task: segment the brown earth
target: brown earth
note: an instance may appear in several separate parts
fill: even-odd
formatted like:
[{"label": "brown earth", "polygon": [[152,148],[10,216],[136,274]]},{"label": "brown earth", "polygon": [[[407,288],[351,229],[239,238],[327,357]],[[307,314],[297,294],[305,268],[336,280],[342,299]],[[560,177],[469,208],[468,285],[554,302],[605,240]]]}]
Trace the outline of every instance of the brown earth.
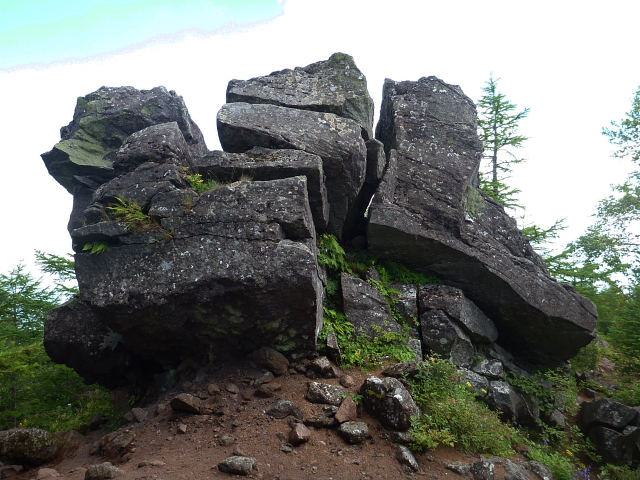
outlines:
[{"label": "brown earth", "polygon": [[[20,480],[51,477],[37,476],[41,468],[52,468],[65,480],[83,480],[85,470],[88,466],[110,461],[125,472],[116,478],[123,480],[146,480],[227,479],[240,477],[218,471],[218,463],[235,454],[254,457],[258,460],[257,468],[247,478],[270,480],[297,480],[406,479],[410,478],[449,479],[465,478],[444,467],[444,461],[459,461],[469,464],[479,460],[479,455],[467,455],[448,447],[416,454],[420,469],[417,473],[400,464],[396,457],[397,445],[390,440],[390,432],[384,430],[376,419],[360,409],[358,420],[368,423],[371,437],[360,445],[349,445],[332,429],[310,427],[311,439],[287,453],[281,450],[290,432],[292,417],[276,419],[264,413],[277,397],[293,401],[301,408],[304,418],[321,413],[324,406],[310,403],[304,399],[309,378],[292,370],[270,382],[282,385],[273,398],[257,398],[252,382],[264,375],[265,371],[246,362],[239,362],[214,369],[202,382],[186,381],[177,388],[156,399],[144,408],[148,415],[143,421],[130,423],[120,428],[112,438],[127,433],[136,435],[132,443],[118,450],[112,442],[96,453],[99,442],[107,432],[93,432],[82,438],[78,448],[69,449],[52,463],[30,469],[13,478]],[[166,405],[179,393],[202,394],[211,383],[220,386],[223,407],[215,415],[201,415],[174,411]],[[367,375],[376,375],[381,369],[366,373],[357,368],[342,372],[351,376],[355,382],[347,390],[355,394]],[[504,480],[502,464],[496,463],[496,480]],[[339,378],[316,380],[327,383],[339,385]],[[511,459],[520,462],[521,458]]]}]

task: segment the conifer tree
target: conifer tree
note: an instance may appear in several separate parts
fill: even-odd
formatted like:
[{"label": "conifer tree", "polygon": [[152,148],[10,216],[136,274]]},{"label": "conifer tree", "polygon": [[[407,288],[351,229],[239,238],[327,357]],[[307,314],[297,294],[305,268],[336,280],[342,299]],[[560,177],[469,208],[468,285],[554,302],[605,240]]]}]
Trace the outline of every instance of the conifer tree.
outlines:
[{"label": "conifer tree", "polygon": [[517,106],[507,99],[505,95],[498,91],[498,79],[494,79],[492,73],[483,90],[484,95],[478,102],[478,128],[479,136],[484,145],[484,153],[483,158],[487,160],[488,165],[481,169],[481,189],[493,198],[507,207],[512,208],[519,207],[516,196],[520,191],[509,186],[505,182],[512,170],[512,165],[523,162],[524,158],[518,158],[514,151],[519,148],[529,138],[518,133],[519,124],[529,113],[529,108],[516,112]]}]

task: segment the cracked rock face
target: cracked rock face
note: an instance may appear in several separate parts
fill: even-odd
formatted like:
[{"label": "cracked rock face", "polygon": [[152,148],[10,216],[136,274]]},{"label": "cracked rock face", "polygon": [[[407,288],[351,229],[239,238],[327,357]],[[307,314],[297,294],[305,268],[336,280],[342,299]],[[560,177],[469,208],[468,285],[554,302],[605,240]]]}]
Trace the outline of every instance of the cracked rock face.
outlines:
[{"label": "cracked rock face", "polygon": [[516,222],[504,212],[503,208],[478,189],[478,170],[483,148],[477,136],[475,105],[458,87],[446,84],[434,76],[412,82],[385,81],[380,121],[377,127],[377,138],[383,142],[390,164],[371,204],[368,231],[369,250],[374,254],[400,262],[443,280],[445,284],[459,288],[495,323],[501,344],[538,362],[556,364],[572,357],[594,338],[597,313],[593,303],[578,294],[570,287],[556,282],[549,274],[544,263],[517,228]]}]

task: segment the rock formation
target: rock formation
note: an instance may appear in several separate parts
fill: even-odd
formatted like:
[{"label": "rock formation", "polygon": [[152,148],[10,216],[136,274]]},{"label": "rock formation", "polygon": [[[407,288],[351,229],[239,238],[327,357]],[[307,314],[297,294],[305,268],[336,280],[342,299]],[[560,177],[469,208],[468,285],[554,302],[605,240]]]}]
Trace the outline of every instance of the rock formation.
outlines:
[{"label": "rock formation", "polygon": [[[248,353],[267,346],[295,359],[315,350],[323,321],[325,274],[317,259],[316,235],[331,232],[345,245],[367,242],[370,252],[440,278],[446,284],[435,287],[397,286],[402,292],[399,309],[422,324],[412,332],[418,355],[435,350],[470,369],[475,353],[483,350],[498,369],[518,370],[506,348],[550,365],[570,358],[592,339],[596,313],[593,304],[553,278],[502,207],[478,190],[478,167],[482,149],[476,134],[475,105],[457,88],[432,77],[413,82],[385,82],[381,119],[373,139],[373,106],[364,77],[349,55],[333,54],[329,60],[244,81],[232,80],[227,91],[227,102],[216,116],[223,151],[209,152],[181,97],[160,87],[144,92],[129,87],[105,88],[78,99],[72,123],[62,129],[62,141],[42,156],[51,175],[75,196],[69,225],[81,295],[50,313],[46,322],[45,345],[52,359],[75,368],[85,379],[111,386],[124,385],[166,370],[187,360]],[[378,326],[366,325],[367,309],[359,297],[370,285],[356,276],[344,276],[345,311],[359,312],[358,332],[399,329],[380,295],[366,293],[377,311]],[[492,377],[466,370],[487,382]],[[368,218],[363,215],[375,191]]]}]

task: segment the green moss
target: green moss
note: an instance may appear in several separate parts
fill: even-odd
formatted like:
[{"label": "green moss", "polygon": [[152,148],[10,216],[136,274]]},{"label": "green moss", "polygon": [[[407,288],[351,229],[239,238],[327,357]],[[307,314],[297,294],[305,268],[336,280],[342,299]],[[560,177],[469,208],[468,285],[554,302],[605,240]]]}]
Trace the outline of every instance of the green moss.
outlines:
[{"label": "green moss", "polygon": [[473,187],[468,187],[466,192],[464,201],[466,213],[472,218],[475,218],[483,212],[486,208],[486,203],[481,194],[479,190]]}]

